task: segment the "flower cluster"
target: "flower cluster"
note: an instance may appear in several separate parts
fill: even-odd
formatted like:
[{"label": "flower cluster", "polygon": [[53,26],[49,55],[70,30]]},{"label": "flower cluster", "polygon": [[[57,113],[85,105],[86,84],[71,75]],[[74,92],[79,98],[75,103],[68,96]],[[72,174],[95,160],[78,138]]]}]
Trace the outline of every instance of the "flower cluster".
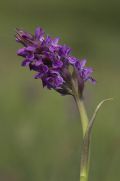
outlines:
[{"label": "flower cluster", "polygon": [[59,42],[59,38],[52,38],[49,36],[45,35],[44,31],[39,26],[35,31],[34,35],[31,34],[22,30],[17,29],[16,37],[16,41],[22,44],[24,47],[18,50],[17,53],[20,56],[24,57],[24,59],[22,63],[22,66],[27,66],[32,70],[36,72],[35,77],[37,79],[41,79],[43,84],[43,86],[45,86],[49,89],[54,89],[60,93],[64,95],[68,94],[72,94],[72,77],[73,77],[69,67],[71,66],[76,73],[78,81],[82,90],[84,86],[84,83],[88,80],[92,80],[90,81],[95,82],[95,80],[91,77],[91,73],[93,72],[92,68],[89,68],[85,67],[86,61],[87,60],[80,60],[72,56],[71,55],[71,48],[65,45],[60,45]]}]

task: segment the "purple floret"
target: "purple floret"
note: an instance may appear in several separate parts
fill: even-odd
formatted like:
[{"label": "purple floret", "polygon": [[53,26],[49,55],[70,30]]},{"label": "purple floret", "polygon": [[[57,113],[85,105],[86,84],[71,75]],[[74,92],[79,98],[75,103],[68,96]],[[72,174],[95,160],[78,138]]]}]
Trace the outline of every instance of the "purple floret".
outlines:
[{"label": "purple floret", "polygon": [[43,84],[43,86],[45,86],[49,89],[54,89],[63,95],[69,94],[73,94],[72,91],[72,80],[73,76],[69,68],[70,64],[73,68],[73,72],[76,72],[76,75],[78,80],[78,84],[82,84],[81,85],[83,90],[84,84],[87,80],[91,80],[94,84],[95,80],[91,77],[92,72],[93,72],[92,68],[89,68],[85,67],[86,61],[85,59],[81,61],[75,57],[71,56],[71,48],[65,45],[60,45],[59,42],[59,38],[51,38],[50,36],[46,35],[45,34],[42,28],[38,27],[35,31],[35,34],[33,35],[22,30],[17,29],[16,37],[16,41],[22,44],[24,47],[18,50],[17,53],[18,55],[23,57],[24,59],[21,66],[25,66],[36,72],[35,77],[37,79],[41,79]]},{"label": "purple floret", "polygon": [[90,67],[85,67],[85,65],[87,61],[84,59],[85,60],[77,61],[76,60],[75,66],[78,72],[80,77],[81,77],[82,81],[86,81],[89,80],[94,83],[95,83],[95,81],[91,76],[92,72],[93,74],[93,69]]}]

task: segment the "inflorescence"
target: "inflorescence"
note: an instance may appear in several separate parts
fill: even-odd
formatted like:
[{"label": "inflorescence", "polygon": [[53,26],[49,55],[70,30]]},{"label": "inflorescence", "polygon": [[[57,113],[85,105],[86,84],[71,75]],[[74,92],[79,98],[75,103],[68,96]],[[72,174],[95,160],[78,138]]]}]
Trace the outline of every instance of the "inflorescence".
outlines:
[{"label": "inflorescence", "polygon": [[92,72],[93,72],[92,68],[85,67],[86,61],[87,60],[80,60],[75,57],[71,56],[71,48],[65,45],[60,45],[59,42],[59,38],[52,38],[44,33],[43,29],[39,27],[35,29],[35,34],[33,35],[29,33],[22,30],[17,29],[16,37],[16,41],[22,44],[24,47],[18,50],[17,53],[20,56],[24,57],[24,59],[21,66],[25,66],[36,72],[35,77],[37,79],[41,79],[44,87],[46,86],[49,89],[55,89],[55,90],[63,95],[65,95],[69,94],[73,95],[72,86],[72,80],[75,76],[78,83],[78,86],[80,89],[82,95],[84,84],[87,80],[89,80],[94,83],[95,81],[91,76]]}]

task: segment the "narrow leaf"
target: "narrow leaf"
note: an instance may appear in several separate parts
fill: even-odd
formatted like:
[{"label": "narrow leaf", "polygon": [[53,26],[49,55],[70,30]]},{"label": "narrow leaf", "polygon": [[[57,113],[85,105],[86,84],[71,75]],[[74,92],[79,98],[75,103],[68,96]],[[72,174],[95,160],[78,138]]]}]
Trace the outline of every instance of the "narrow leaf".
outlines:
[{"label": "narrow leaf", "polygon": [[84,172],[88,173],[88,169],[89,169],[88,167],[89,163],[88,165],[89,160],[89,156],[90,142],[91,135],[92,129],[94,122],[94,121],[99,110],[103,104],[104,103],[107,101],[113,100],[113,98],[108,98],[110,99],[106,99],[100,102],[97,106],[90,121],[84,137],[83,144],[83,146],[81,156],[81,170],[84,174]]}]

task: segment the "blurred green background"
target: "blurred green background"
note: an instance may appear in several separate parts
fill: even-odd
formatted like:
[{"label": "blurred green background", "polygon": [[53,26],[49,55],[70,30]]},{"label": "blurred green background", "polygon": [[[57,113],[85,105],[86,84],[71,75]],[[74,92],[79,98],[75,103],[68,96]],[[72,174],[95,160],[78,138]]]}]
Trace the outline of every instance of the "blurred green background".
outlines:
[{"label": "blurred green background", "polygon": [[0,181],[79,181],[79,166],[81,143],[81,127],[77,110],[74,101],[68,96],[64,97],[53,91],[43,90],[41,82],[33,79],[33,73],[28,70],[21,67],[21,58],[16,56],[16,52],[19,46],[15,41],[14,35],[16,27],[23,28],[28,31],[33,32],[36,26],[40,26],[44,28],[46,32],[52,36],[58,36],[62,38],[61,43],[65,43],[73,48],[73,55],[80,57],[85,57],[88,61],[88,65],[94,67],[94,77],[98,80],[95,86],[87,84],[85,93],[87,110],[90,117],[98,102],[105,98],[114,97],[114,101],[107,103],[102,108],[97,117],[94,127],[92,141],[90,177],[90,181],[116,181],[120,180],[120,73],[120,1],[116,0],[106,0],[102,1],[98,0],[36,0],[1,0],[0,3],[0,92]]}]

